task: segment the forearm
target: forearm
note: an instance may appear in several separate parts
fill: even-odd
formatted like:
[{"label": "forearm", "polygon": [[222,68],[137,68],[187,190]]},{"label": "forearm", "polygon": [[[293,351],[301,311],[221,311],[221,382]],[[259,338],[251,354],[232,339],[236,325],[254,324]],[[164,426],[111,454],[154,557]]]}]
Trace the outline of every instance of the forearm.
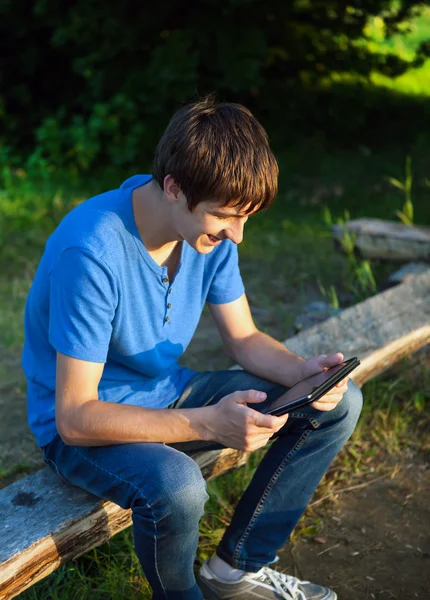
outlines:
[{"label": "forearm", "polygon": [[62,421],[67,424],[61,427],[57,421],[59,433],[65,443],[71,445],[99,446],[128,443],[151,442],[172,443],[199,440],[207,440],[209,433],[206,423],[210,417],[210,407],[190,409],[149,409],[136,406],[91,400],[82,405]]},{"label": "forearm", "polygon": [[290,387],[303,378],[302,367],[305,362],[303,358],[291,352],[282,344],[270,336],[258,330],[255,333],[243,339],[230,349],[230,354],[239,365],[244,369],[256,375],[286,386]]}]

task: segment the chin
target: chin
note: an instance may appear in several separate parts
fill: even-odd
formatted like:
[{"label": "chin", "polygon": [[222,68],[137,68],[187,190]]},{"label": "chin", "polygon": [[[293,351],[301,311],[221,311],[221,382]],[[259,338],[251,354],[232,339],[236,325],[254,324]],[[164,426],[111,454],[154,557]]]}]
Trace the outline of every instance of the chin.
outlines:
[{"label": "chin", "polygon": [[208,254],[212,252],[218,245],[213,245],[207,242],[207,235],[200,236],[202,235],[192,238],[183,237],[184,241],[197,252],[201,254]]},{"label": "chin", "polygon": [[201,254],[208,254],[212,252],[215,248],[217,246],[212,246],[206,245],[199,243],[197,243],[197,244],[193,246],[196,251]]},{"label": "chin", "polygon": [[199,253],[202,254],[208,254],[212,252],[214,250],[215,246],[205,243],[205,239],[200,237],[196,238],[198,239],[194,239],[191,243],[191,239],[188,243],[191,247]]}]

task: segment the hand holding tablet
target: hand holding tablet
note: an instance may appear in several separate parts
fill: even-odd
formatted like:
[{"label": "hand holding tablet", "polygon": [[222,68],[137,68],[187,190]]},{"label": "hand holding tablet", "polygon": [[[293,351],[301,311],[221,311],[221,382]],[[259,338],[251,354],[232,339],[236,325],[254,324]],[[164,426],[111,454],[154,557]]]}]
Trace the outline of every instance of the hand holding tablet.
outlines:
[{"label": "hand holding tablet", "polygon": [[354,357],[326,370],[301,380],[280,397],[273,401],[267,400],[259,404],[254,404],[252,408],[265,414],[269,414],[279,416],[289,413],[302,407],[314,403],[327,393],[353,371],[360,363],[357,357]]}]

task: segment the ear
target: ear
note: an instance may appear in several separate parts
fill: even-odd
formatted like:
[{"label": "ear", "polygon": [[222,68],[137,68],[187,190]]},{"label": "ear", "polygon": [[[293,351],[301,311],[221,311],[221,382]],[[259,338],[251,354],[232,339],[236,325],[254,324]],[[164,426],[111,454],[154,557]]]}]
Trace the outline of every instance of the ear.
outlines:
[{"label": "ear", "polygon": [[163,183],[165,195],[170,204],[177,204],[180,200],[181,190],[179,186],[175,181],[172,175],[168,174],[170,175],[165,176]]}]

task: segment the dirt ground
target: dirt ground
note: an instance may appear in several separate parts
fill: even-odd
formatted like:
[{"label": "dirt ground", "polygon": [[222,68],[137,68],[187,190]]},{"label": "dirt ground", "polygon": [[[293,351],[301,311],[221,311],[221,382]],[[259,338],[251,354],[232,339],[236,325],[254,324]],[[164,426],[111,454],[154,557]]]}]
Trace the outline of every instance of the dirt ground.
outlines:
[{"label": "dirt ground", "polygon": [[315,540],[305,543],[302,539],[293,546],[288,545],[280,555],[280,569],[304,579],[330,586],[335,590],[340,600],[395,599],[401,600],[430,599],[430,535],[429,524],[430,472],[426,463],[418,456],[412,460],[405,460],[394,478],[376,481],[363,488],[345,493],[325,518],[323,528]]},{"label": "dirt ground", "polygon": [[[395,477],[365,482],[362,487],[340,495],[334,504],[323,503],[323,528],[316,538],[306,541],[302,536],[296,544],[288,544],[280,554],[280,568],[305,579],[326,584],[334,588],[340,600],[391,599],[407,600],[430,598],[430,537],[429,533],[430,511],[430,471],[424,455],[396,457],[398,468]],[[0,356],[0,488],[43,466],[41,451],[37,448],[26,422],[25,384],[20,366],[20,357],[3,352]],[[194,340],[186,356],[187,364],[196,368],[198,364],[211,364],[211,368],[229,368],[229,360],[220,353],[221,343],[207,315],[204,315]]]}]

